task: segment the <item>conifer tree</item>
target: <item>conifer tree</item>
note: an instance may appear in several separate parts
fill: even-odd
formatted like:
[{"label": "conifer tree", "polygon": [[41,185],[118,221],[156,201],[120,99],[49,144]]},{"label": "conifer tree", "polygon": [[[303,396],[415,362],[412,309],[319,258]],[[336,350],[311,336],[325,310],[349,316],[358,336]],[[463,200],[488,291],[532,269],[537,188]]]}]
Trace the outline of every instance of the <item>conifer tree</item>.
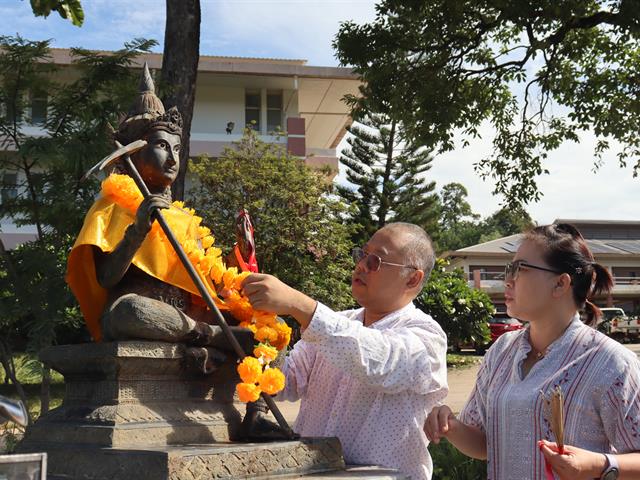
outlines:
[{"label": "conifer tree", "polygon": [[434,192],[436,183],[428,180],[426,173],[430,170],[433,157],[428,150],[407,140],[403,130],[402,125],[385,114],[370,112],[357,123],[353,124],[347,129],[352,136],[347,140],[349,147],[343,150],[340,162],[347,167],[346,178],[350,185],[337,185],[337,191],[344,200],[355,207],[350,219],[361,226],[352,238],[356,242],[361,243],[367,240],[376,230],[389,223],[399,221],[414,223],[421,226],[432,236],[436,236],[439,207],[438,197]]}]

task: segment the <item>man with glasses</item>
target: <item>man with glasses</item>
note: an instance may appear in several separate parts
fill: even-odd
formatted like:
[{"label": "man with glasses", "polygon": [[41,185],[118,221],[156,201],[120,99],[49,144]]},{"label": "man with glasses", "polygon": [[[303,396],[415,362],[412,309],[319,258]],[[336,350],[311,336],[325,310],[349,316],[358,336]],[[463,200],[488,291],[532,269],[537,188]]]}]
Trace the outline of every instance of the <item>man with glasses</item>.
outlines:
[{"label": "man with glasses", "polygon": [[446,369],[446,336],[436,321],[413,306],[413,299],[419,294],[433,267],[435,256],[429,236],[418,226],[405,223],[392,223],[377,231],[363,247],[354,249],[355,268],[352,277],[352,295],[363,308],[338,313],[269,275],[253,274],[244,281],[244,291],[255,308],[292,316],[301,324],[302,338],[286,358],[284,368],[287,384],[279,399],[302,401],[295,429],[302,436],[336,436],[341,440],[347,464],[375,464],[398,469],[415,480],[431,479],[432,463],[427,448],[428,443],[422,429],[427,413],[447,396]]}]

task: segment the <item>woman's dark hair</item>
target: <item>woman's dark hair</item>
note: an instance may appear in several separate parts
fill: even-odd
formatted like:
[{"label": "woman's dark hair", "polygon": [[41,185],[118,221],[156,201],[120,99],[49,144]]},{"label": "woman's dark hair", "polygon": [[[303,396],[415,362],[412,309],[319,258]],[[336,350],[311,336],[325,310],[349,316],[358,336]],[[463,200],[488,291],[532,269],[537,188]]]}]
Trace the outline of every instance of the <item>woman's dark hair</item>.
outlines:
[{"label": "woman's dark hair", "polygon": [[584,310],[584,320],[586,324],[594,326],[601,315],[600,309],[590,301],[594,296],[609,293],[613,285],[613,280],[608,270],[596,262],[585,240],[577,228],[570,224],[561,223],[536,227],[525,233],[524,239],[534,241],[543,247],[543,256],[548,265],[553,269],[570,275],[572,282],[572,291],[574,300],[578,308]]}]

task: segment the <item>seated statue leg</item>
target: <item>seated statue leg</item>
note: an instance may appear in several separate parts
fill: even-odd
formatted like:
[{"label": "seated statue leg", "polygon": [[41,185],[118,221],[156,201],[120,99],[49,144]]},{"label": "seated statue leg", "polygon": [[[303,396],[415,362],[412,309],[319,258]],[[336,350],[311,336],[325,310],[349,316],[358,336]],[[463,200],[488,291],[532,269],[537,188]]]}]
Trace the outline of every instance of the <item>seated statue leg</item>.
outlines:
[{"label": "seated statue leg", "polygon": [[[178,342],[186,340],[196,329],[196,322],[179,309],[161,301],[139,295],[134,293],[130,293],[122,296],[106,309],[102,317],[103,335],[105,339],[112,340],[144,339],[171,342]],[[201,336],[208,333],[214,336],[217,332],[211,327],[210,331],[205,327],[198,326]]]},{"label": "seated statue leg", "polygon": [[[140,339],[173,342],[181,342],[199,346],[208,346],[227,351],[232,351],[231,345],[219,326],[210,324],[203,321],[196,321],[179,309],[161,301],[139,295],[134,293],[130,293],[122,296],[106,309],[102,317],[103,337],[107,340],[121,340]],[[231,330],[246,354],[251,354],[255,343],[252,331],[235,326],[230,326]]]}]

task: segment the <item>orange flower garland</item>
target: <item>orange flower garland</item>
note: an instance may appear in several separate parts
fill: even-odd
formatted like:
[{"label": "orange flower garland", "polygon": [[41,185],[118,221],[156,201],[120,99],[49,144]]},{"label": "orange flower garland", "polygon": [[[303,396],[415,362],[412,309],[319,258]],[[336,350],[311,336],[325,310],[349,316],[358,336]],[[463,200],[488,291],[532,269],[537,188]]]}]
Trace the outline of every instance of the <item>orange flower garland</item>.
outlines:
[{"label": "orange flower garland", "polygon": [[[197,227],[198,239],[176,236],[179,242],[218,306],[229,310],[234,317],[240,322],[239,326],[252,330],[256,339],[261,342],[254,350],[255,357],[245,357],[238,366],[238,372],[242,381],[236,388],[241,402],[255,402],[262,391],[272,395],[282,390],[285,384],[284,376],[279,369],[270,367],[269,363],[277,357],[278,351],[289,345],[291,328],[283,322],[278,322],[276,314],[254,310],[246,297],[241,294],[242,282],[251,272],[239,272],[235,267],[227,268],[222,257],[222,250],[214,246],[214,239],[209,228],[201,225],[202,218],[195,215],[195,210],[186,207],[182,201],[174,201],[171,207],[179,209],[187,215],[191,216]],[[144,198],[132,178],[126,175],[112,174],[102,184],[102,195],[134,215]],[[150,233],[169,246],[169,241],[156,220],[154,222]],[[169,218],[165,217],[175,235],[183,229],[174,228]],[[220,299],[217,294],[218,288],[224,300]],[[166,250],[175,254],[171,247]]]}]

